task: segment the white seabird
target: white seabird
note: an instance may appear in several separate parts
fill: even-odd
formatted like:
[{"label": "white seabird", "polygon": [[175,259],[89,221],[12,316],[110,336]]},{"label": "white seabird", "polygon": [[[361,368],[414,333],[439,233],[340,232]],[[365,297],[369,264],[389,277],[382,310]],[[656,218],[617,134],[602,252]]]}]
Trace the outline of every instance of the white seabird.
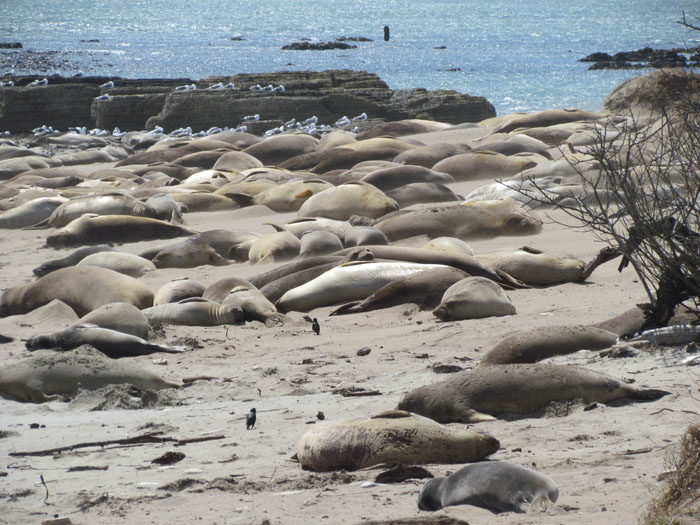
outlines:
[{"label": "white seabird", "polygon": [[43,80],[35,80],[29,84],[28,83],[28,87],[32,87],[44,85],[48,85],[48,79],[46,78],[41,79]]},{"label": "white seabird", "polygon": [[104,83],[99,86],[101,88],[114,88],[115,86],[115,85],[113,81],[109,81],[105,83]]},{"label": "white seabird", "polygon": [[0,87],[14,87],[14,81],[10,80],[6,82],[0,82]]},{"label": "white seabird", "polygon": [[230,82],[230,83],[223,85],[224,89],[235,89],[235,86],[233,82]]},{"label": "white seabird", "polygon": [[243,125],[241,126],[236,128],[231,131],[235,132],[247,132],[248,128],[247,126]]},{"label": "white seabird", "polygon": [[207,88],[209,90],[220,90],[224,89],[224,85],[222,82],[218,82],[217,84],[212,85]]},{"label": "white seabird", "polygon": [[115,137],[121,137],[125,135],[126,133],[121,131],[119,127],[115,127],[113,131],[112,130],[112,135]]},{"label": "white seabird", "polygon": [[274,87],[270,84],[262,88],[262,91],[273,91]]},{"label": "white seabird", "polygon": [[104,94],[99,96],[94,98],[94,100],[99,101],[110,101],[112,97],[107,93]]},{"label": "white seabird", "polygon": [[278,93],[283,93],[285,92],[285,88],[284,85],[280,85],[278,86],[273,88],[272,91]]},{"label": "white seabird", "polygon": [[258,114],[254,114],[256,115],[252,115],[244,116],[243,121],[246,122],[256,122],[260,120],[260,115]]},{"label": "white seabird", "polygon": [[343,116],[343,117],[336,121],[334,125],[337,127],[342,127],[350,125],[351,123],[350,119],[346,116]]},{"label": "white seabird", "polygon": [[259,92],[263,90],[263,88],[259,85],[261,84],[256,84],[255,86],[251,86],[249,89],[254,92]]},{"label": "white seabird", "polygon": [[304,126],[314,125],[318,123],[318,117],[314,116],[312,116],[303,121],[302,124]]},{"label": "white seabird", "polygon": [[368,118],[367,114],[364,112],[350,120],[355,121],[367,120]]}]

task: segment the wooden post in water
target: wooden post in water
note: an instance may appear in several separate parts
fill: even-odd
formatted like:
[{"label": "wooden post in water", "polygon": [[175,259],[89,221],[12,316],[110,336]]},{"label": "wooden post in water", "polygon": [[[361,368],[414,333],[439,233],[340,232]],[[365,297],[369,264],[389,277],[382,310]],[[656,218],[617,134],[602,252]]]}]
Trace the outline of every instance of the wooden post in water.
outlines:
[{"label": "wooden post in water", "polygon": [[384,41],[389,41],[390,37],[390,31],[389,26],[384,26]]}]

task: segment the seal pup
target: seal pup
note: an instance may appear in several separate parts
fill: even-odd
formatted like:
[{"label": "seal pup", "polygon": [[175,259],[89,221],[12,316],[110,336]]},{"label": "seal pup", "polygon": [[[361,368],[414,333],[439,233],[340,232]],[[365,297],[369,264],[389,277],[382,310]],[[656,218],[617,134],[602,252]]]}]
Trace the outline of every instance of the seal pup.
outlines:
[{"label": "seal pup", "polygon": [[316,471],[355,470],[383,463],[394,463],[408,465],[431,463],[458,463],[478,461],[496,452],[501,444],[492,436],[470,430],[447,427],[421,416],[398,410],[381,413],[368,418],[319,423],[308,429],[301,437],[297,449],[296,458],[303,468]]},{"label": "seal pup", "polygon": [[154,344],[136,336],[105,328],[92,324],[83,323],[72,326],[64,330],[32,337],[25,342],[25,347],[30,351],[41,349],[56,349],[68,351],[86,344],[95,348],[110,358],[131,357],[161,352],[168,353],[181,353],[187,351],[185,346],[169,346]]},{"label": "seal pup", "polygon": [[460,372],[443,381],[415,389],[406,394],[397,406],[398,410],[407,410],[430,418],[442,423],[460,422],[467,423],[494,420],[496,416],[504,414],[532,415],[552,401],[572,401],[580,399],[585,403],[597,402],[605,403],[624,398],[641,401],[653,401],[670,393],[665,391],[628,385],[608,375],[576,366],[537,363],[539,364],[512,364],[496,365]]},{"label": "seal pup", "polygon": [[493,281],[483,277],[467,277],[451,285],[444,293],[440,303],[433,311],[434,315],[443,321],[454,321],[468,319],[478,319],[488,317],[514,315],[517,310],[501,287]]},{"label": "seal pup", "polygon": [[419,495],[418,506],[420,510],[435,511],[448,506],[461,505],[472,505],[489,510],[495,514],[506,512],[524,513],[533,506],[545,510],[555,503],[559,496],[559,490],[556,484],[549,476],[519,465],[502,461],[484,461],[463,467],[449,476],[432,479],[425,483]]}]

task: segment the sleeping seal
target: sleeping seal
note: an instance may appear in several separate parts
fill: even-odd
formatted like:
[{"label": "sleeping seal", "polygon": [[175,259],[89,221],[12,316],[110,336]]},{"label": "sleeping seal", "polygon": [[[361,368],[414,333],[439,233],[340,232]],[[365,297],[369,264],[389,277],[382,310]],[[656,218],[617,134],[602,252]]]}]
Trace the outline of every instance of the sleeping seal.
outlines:
[{"label": "sleeping seal", "polygon": [[441,423],[462,422],[466,423],[493,420],[495,416],[503,414],[533,414],[553,401],[571,401],[581,399],[584,403],[597,402],[604,403],[623,398],[644,401],[655,400],[670,393],[662,390],[650,389],[628,385],[608,375],[572,365],[539,364],[507,364],[491,366],[460,372],[446,380],[412,390],[399,403],[397,408],[429,417]]},{"label": "sleeping seal", "polygon": [[558,501],[559,489],[555,483],[549,476],[518,465],[501,461],[484,461],[463,467],[449,476],[429,480],[423,487],[419,497],[418,506],[420,510],[435,511],[447,506],[460,505],[472,505],[487,509],[496,514],[504,512],[513,512],[524,513],[533,505],[545,510]]}]

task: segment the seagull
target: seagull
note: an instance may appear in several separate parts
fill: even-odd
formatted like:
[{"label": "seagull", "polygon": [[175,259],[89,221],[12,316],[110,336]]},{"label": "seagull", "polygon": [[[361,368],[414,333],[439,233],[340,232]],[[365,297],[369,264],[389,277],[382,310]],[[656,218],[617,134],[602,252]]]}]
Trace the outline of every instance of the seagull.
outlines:
[{"label": "seagull", "polygon": [[231,130],[234,132],[238,132],[240,133],[247,132],[248,128],[248,127],[244,125]]},{"label": "seagull", "polygon": [[278,86],[273,88],[272,91],[278,93],[283,93],[285,92],[285,88],[284,85],[280,85]]},{"label": "seagull", "polygon": [[101,88],[114,88],[115,86],[115,85],[113,81],[109,81],[105,83],[104,83],[99,86]]},{"label": "seagull", "polygon": [[343,116],[343,117],[335,122],[335,126],[338,127],[342,127],[350,125],[351,123],[350,119],[346,116]]},{"label": "seagull", "polygon": [[83,76],[83,71],[81,70],[71,76],[75,77],[73,78],[78,78]]},{"label": "seagull", "polygon": [[267,130],[264,134],[265,136],[269,136],[279,134],[285,132],[284,125],[280,125],[282,126],[274,128]]},{"label": "seagull", "polygon": [[180,85],[175,88],[176,91],[186,91],[190,90],[190,86],[188,85]]},{"label": "seagull", "polygon": [[255,408],[251,408],[251,409],[247,416],[246,417],[246,429],[249,430],[254,428],[256,421],[256,410]]},{"label": "seagull", "polygon": [[315,124],[314,125],[318,123],[318,117],[314,116],[312,116],[303,121],[302,124],[303,126],[307,126],[313,124]]},{"label": "seagull", "polygon": [[226,84],[222,87],[225,89],[235,89],[235,86],[233,82]]},{"label": "seagull", "polygon": [[8,137],[12,135],[10,131],[8,130],[5,131],[1,133],[0,134],[1,135],[6,136]]},{"label": "seagull", "polygon": [[112,130],[112,135],[115,137],[121,137],[125,135],[126,133],[121,131],[119,127],[115,127],[113,131]]},{"label": "seagull", "polygon": [[107,93],[104,94],[99,96],[94,98],[94,100],[99,101],[109,101],[111,100],[111,96]]},{"label": "seagull", "polygon": [[162,134],[163,132],[163,128],[159,126],[156,125],[153,130],[152,130],[147,133],[152,134]]},{"label": "seagull", "polygon": [[262,88],[262,91],[273,91],[274,87],[270,84]]},{"label": "seagull", "polygon": [[252,115],[244,116],[243,121],[246,122],[258,122],[260,119],[260,115],[258,114],[254,114],[256,115]]},{"label": "seagull", "polygon": [[222,82],[220,82],[218,83],[208,87],[207,89],[210,90],[220,90],[224,89],[224,86]]},{"label": "seagull", "polygon": [[223,131],[222,128],[218,127],[215,126],[208,129],[206,132],[207,135],[213,135],[211,134],[219,133]]},{"label": "seagull", "polygon": [[364,112],[359,115],[355,117],[352,118],[352,121],[356,121],[367,120],[368,118],[367,114]]},{"label": "seagull", "polygon": [[69,130],[77,134],[84,135],[88,134],[87,133],[86,127],[70,127]]},{"label": "seagull", "polygon": [[350,130],[351,132],[356,134],[360,133],[360,128],[356,126]]},{"label": "seagull", "polygon": [[255,86],[251,86],[249,89],[254,92],[259,92],[263,90],[263,88],[259,85],[261,84],[256,84]]},{"label": "seagull", "polygon": [[295,118],[292,118],[292,119],[284,123],[284,127],[287,129],[289,129],[297,126],[297,122]]},{"label": "seagull", "polygon": [[320,326],[318,322],[317,318],[313,318],[312,324],[312,328],[316,335],[319,335],[320,333]]},{"label": "seagull", "polygon": [[10,80],[6,82],[0,82],[0,87],[14,87],[14,81]]},{"label": "seagull", "polygon": [[32,87],[44,85],[48,85],[48,80],[49,79],[45,78],[41,80],[35,80],[29,84],[28,83],[28,87]]}]

